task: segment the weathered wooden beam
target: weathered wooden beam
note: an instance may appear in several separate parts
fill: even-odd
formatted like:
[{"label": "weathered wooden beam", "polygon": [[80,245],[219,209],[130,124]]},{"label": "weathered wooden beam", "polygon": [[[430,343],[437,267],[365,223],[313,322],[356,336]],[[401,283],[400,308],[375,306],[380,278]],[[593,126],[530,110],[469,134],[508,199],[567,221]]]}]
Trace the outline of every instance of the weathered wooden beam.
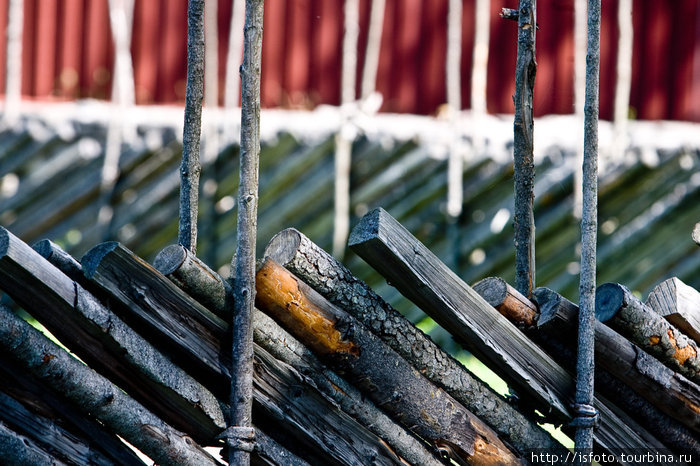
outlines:
[{"label": "weathered wooden beam", "polygon": [[0,456],[6,464],[23,465],[41,465],[62,466],[68,464],[55,458],[56,457],[41,447],[44,447],[33,440],[14,431],[0,421]]},{"label": "weathered wooden beam", "polygon": [[262,431],[256,428],[255,435],[255,444],[253,454],[251,461],[252,464],[263,464],[278,465],[283,464],[287,466],[310,466],[309,463],[292,453]]},{"label": "weathered wooden beam", "polygon": [[403,424],[433,444],[445,454],[459,463],[496,464],[516,464],[518,459],[486,424],[425,378],[402,358],[346,313],[331,304],[307,285],[268,257],[259,269],[256,278],[257,297],[256,302],[259,308],[270,313],[292,333],[363,389],[367,395]]},{"label": "weathered wooden beam", "polygon": [[700,292],[684,283],[675,276],[662,282],[654,288],[647,298],[646,305],[662,316],[673,325],[686,335],[694,340],[696,344],[700,344]]},{"label": "weathered wooden beam", "polygon": [[700,383],[700,361],[697,344],[639,300],[625,286],[614,283],[606,283],[598,287],[596,293],[596,316],[600,321],[604,322],[656,357],[673,370],[678,372],[696,383]]},{"label": "weathered wooden beam", "polygon": [[[211,393],[156,349],[83,288],[65,275],[31,248],[4,228],[0,228],[0,287],[28,312],[43,323],[60,341],[65,341],[80,358],[104,375],[111,378],[132,396],[148,406],[168,423],[189,434],[197,441],[206,445],[216,444],[214,439],[224,426],[224,417],[218,402]],[[68,265],[73,271],[75,266],[63,256],[59,264]]]},{"label": "weathered wooden beam", "polygon": [[333,257],[295,229],[287,229],[274,236],[270,241],[264,254],[282,265],[335,305],[353,316],[430,380],[444,390],[494,429],[500,435],[522,452],[535,445],[554,451],[562,446],[529,418],[524,415],[473,375],[461,364],[441,349],[428,337],[379,296],[365,283],[353,276],[349,270]]},{"label": "weathered wooden beam", "polygon": [[570,396],[574,387],[572,378],[545,353],[535,346],[510,322],[500,314],[438,259],[435,255],[383,209],[376,209],[363,217],[352,233],[349,242],[352,249],[379,272],[406,297],[410,299],[511,385],[521,397],[534,404],[540,412],[558,422],[571,419],[566,401]]},{"label": "weathered wooden beam", "polygon": [[83,364],[4,307],[0,305],[0,347],[20,364],[23,368],[67,397],[84,413],[94,416],[107,427],[117,433],[157,462],[164,465],[194,464],[215,466],[219,463],[186,435],[172,428],[105,378]]},{"label": "weathered wooden beam", "polygon": [[[108,431],[99,423],[92,418],[85,416],[73,407],[72,403],[21,369],[20,365],[3,354],[0,358],[0,393],[4,393],[23,405],[35,416],[40,416],[56,423],[58,428],[63,428],[71,435],[89,440],[93,448],[99,450],[99,454],[108,456],[114,464],[134,466],[143,464],[136,454],[122,441],[115,434]],[[15,423],[26,421],[28,417],[17,415],[8,410],[0,409],[0,419],[11,426]],[[80,462],[77,464],[88,464],[88,462]],[[41,438],[36,439],[41,442]]]},{"label": "weathered wooden beam", "polygon": [[[317,389],[336,403],[342,410],[385,441],[400,456],[411,464],[437,465],[442,463],[427,449],[425,445],[388,417],[353,386],[321,364],[315,355],[264,313],[256,311],[254,318],[254,341],[280,361],[290,365],[313,381]],[[209,268],[197,257],[187,253],[188,259],[180,261],[182,248],[168,246],[160,253],[156,261],[161,272],[171,271],[166,275],[202,304],[208,303],[209,309],[220,315],[225,313],[230,299],[225,296],[231,290],[227,281],[214,272],[206,272]],[[181,272],[171,264],[179,264],[186,269]]]},{"label": "weathered wooden beam", "polygon": [[[598,364],[618,380],[631,388],[658,409],[695,432],[700,432],[700,387],[679,374],[665,367],[661,362],[650,356],[640,348],[604,324],[597,322],[595,340],[596,359]],[[570,343],[571,348],[574,341],[568,338],[576,332],[578,307],[557,293],[547,288],[539,288],[533,293],[541,312],[538,324],[539,341],[545,344],[552,340]]]},{"label": "weathered wooden beam", "polygon": [[502,279],[497,277],[488,277],[474,284],[473,289],[487,302],[502,314],[517,325],[522,326],[527,328],[535,325],[538,317],[538,311],[535,305],[528,299]]},{"label": "weathered wooden beam", "polygon": [[[228,364],[230,341],[228,325],[191,298],[156,270],[122,246],[115,243],[103,243],[87,253],[82,262],[86,273],[113,302],[120,303],[125,320],[140,322],[156,344],[188,359],[178,361],[189,372],[199,374],[198,379],[221,400],[228,400],[230,384]],[[381,464],[396,464],[401,461],[379,438],[366,430],[356,421],[334,407],[325,394],[303,381],[308,379],[292,367],[274,358],[260,346],[255,346],[254,400],[265,431],[271,426],[288,432],[304,453],[303,458],[310,457],[309,462],[324,464],[340,461],[352,464],[364,464],[371,458]]]}]

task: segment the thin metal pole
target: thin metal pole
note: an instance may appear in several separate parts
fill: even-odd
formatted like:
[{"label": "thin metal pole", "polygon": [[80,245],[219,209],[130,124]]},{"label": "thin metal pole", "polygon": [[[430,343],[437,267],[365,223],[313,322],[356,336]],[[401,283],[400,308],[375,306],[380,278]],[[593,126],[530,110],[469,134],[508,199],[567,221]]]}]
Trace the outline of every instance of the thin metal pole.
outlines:
[{"label": "thin metal pole", "polygon": [[593,431],[598,415],[593,405],[594,393],[594,350],[596,259],[597,217],[598,128],[599,106],[600,21],[601,0],[588,0],[588,39],[586,65],[586,86],[584,112],[584,143],[582,217],[581,228],[582,247],[580,281],[580,300],[578,344],[575,418],[573,423],[577,428],[575,435],[575,446],[577,454],[575,461],[577,465],[590,464],[590,458],[585,455],[591,452],[593,447]]},{"label": "thin metal pole", "polygon": [[253,376],[253,313],[255,298],[255,276],[260,140],[260,86],[264,0],[247,0],[244,31],[244,54],[241,69],[242,92],[240,162],[240,181],[238,195],[237,244],[236,254],[232,260],[234,297],[233,333],[230,407],[231,413],[229,426],[224,434],[229,448],[229,465],[250,465],[250,453],[253,449],[255,436],[252,424]]}]

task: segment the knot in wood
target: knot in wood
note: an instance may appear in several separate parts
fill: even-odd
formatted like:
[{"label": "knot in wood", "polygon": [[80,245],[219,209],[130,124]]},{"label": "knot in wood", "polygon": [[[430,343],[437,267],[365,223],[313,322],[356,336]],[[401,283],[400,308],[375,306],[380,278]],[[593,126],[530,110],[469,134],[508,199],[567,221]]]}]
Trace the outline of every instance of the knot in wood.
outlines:
[{"label": "knot in wood", "polygon": [[219,435],[216,439],[224,439],[229,448],[242,451],[251,452],[254,450],[255,444],[255,428],[244,426],[230,426]]},{"label": "knot in wood", "polygon": [[592,405],[584,403],[582,404],[577,403],[573,405],[573,409],[575,416],[570,425],[571,427],[597,428],[599,424],[599,414],[597,409]]}]

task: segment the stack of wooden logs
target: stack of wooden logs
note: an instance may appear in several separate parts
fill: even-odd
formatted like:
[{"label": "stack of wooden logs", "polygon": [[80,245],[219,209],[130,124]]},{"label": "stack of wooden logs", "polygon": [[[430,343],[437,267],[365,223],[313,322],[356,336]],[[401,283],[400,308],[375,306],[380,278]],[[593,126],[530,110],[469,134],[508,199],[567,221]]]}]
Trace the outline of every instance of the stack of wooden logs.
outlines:
[{"label": "stack of wooden logs", "polygon": [[[386,212],[378,208],[364,216],[350,237],[350,247],[508,383],[514,395],[507,399],[498,395],[421,332],[339,262],[295,229],[283,230],[269,242],[256,276],[254,415],[256,435],[255,464],[514,464],[529,463],[535,450],[566,456],[567,450],[538,425],[547,421],[571,430],[576,306],[550,289],[537,289],[532,301],[520,295],[501,279],[485,279],[471,288]],[[0,227],[0,289],[50,331],[65,347],[60,347],[3,306],[0,321],[0,458],[21,463],[52,457],[69,464],[143,464],[116,436],[120,436],[160,464],[221,464],[217,454],[202,447],[222,447],[217,437],[224,429],[230,379],[230,333],[232,293],[229,283],[181,246],[166,246],[151,266],[116,241],[96,245],[78,262],[47,239],[31,247]],[[643,304],[621,285],[605,284],[598,289],[599,320],[596,330],[596,406],[600,417],[595,436],[596,448],[607,453],[654,450],[700,455],[700,372],[697,361],[698,293],[674,279],[661,284]]]}]

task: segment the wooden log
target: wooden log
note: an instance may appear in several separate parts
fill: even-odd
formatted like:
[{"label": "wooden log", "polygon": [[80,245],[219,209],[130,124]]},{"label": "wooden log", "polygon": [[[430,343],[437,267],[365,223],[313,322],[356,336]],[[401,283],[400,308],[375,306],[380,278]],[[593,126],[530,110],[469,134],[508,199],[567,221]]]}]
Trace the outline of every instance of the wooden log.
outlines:
[{"label": "wooden log", "polygon": [[255,435],[255,445],[251,460],[252,464],[278,465],[295,466],[310,466],[309,463],[292,453],[262,431],[256,428]]},{"label": "wooden log", "polygon": [[[642,417],[656,427],[655,432],[662,433],[663,442],[673,441],[674,444],[681,444],[697,435],[700,430],[700,388],[679,374],[674,373],[657,360],[648,356],[644,351],[599,321],[596,325],[595,346],[597,365],[609,382],[595,385],[602,390],[625,392],[620,386],[629,387],[650,405],[644,408],[644,402],[634,400],[635,411],[641,407],[649,414]],[[574,353],[573,338],[576,332],[578,307],[559,294],[547,288],[537,288],[533,294],[541,311],[537,332],[532,334],[538,342],[560,356],[567,352]],[[687,428],[691,433],[677,425],[665,421],[661,416],[668,416]],[[700,448],[700,444],[695,440],[694,448]],[[631,400],[632,396],[625,396],[627,402]]]},{"label": "wooden log", "polygon": [[4,307],[0,307],[0,347],[27,371],[65,395],[85,414],[93,415],[108,428],[121,436],[160,464],[167,465],[198,464],[215,466],[219,463],[186,435],[172,428],[109,381],[83,364]]},{"label": "wooden log", "polygon": [[501,315],[457,276],[401,225],[383,209],[376,209],[363,217],[352,233],[349,241],[351,249],[377,270],[406,297],[410,299],[511,385],[521,397],[534,404],[540,412],[558,422],[571,420],[566,401],[570,396],[574,387],[573,379],[547,355],[532,344],[514,325]]},{"label": "wooden log", "polygon": [[[92,367],[109,377],[138,400],[147,405],[167,422],[190,435],[197,441],[207,445],[216,444],[215,438],[226,424],[218,402],[212,394],[139,335],[89,293],[7,230],[0,228],[0,287],[28,312],[43,323],[60,340],[69,344],[74,352]],[[63,264],[71,263],[62,259]]]},{"label": "wooden log", "polygon": [[[353,386],[321,364],[314,354],[262,312],[256,311],[254,318],[254,341],[279,360],[289,365],[313,381],[315,387],[332,400],[345,412],[382,439],[404,459],[412,464],[435,465],[442,464],[421,442],[389,418]],[[167,246],[158,256],[156,266],[162,271],[171,271],[167,276],[202,304],[209,303],[210,309],[219,315],[226,312],[228,298],[225,296],[231,289],[227,281],[214,272],[208,273],[209,268],[195,256],[187,253],[188,258],[181,261],[183,248]],[[181,273],[178,268],[166,264],[180,264],[179,268],[186,267]],[[201,271],[191,269],[203,267]]]},{"label": "wooden log", "polygon": [[403,424],[432,443],[446,455],[460,464],[517,464],[519,460],[488,426],[444,392],[423,377],[402,358],[348,315],[330,303],[271,259],[267,257],[256,275],[257,304],[260,309],[273,315],[294,335],[322,356],[364,390],[367,395]]},{"label": "wooden log", "polygon": [[232,317],[232,307],[231,297],[234,291],[228,282],[220,279],[219,275],[209,267],[195,255],[182,245],[171,245],[161,250],[154,261],[153,265],[157,270],[168,278],[180,288],[218,316],[228,322]]},{"label": "wooden log", "polygon": [[[0,358],[0,393],[4,393],[23,405],[35,416],[39,416],[57,424],[57,428],[65,429],[72,436],[87,439],[92,443],[91,448],[99,450],[99,454],[106,456],[115,464],[129,466],[143,465],[143,463],[133,451],[113,433],[107,431],[102,425],[91,418],[82,415],[79,411],[75,409],[72,403],[27,373],[16,363],[3,354]],[[0,412],[0,419],[11,426],[10,417],[15,423],[19,418],[3,408]],[[79,464],[90,464],[87,462],[79,462]]]},{"label": "wooden log", "polygon": [[[82,262],[85,272],[95,284],[101,287],[107,298],[119,303],[125,319],[143,323],[156,344],[183,357],[178,361],[221,400],[228,399],[230,383],[228,359],[230,352],[225,349],[230,347],[228,325],[191,298],[156,270],[122,246],[115,243],[103,243],[87,253]],[[356,421],[335,407],[322,392],[304,382],[305,377],[288,365],[272,357],[261,347],[255,346],[255,359],[254,400],[259,409],[256,416],[266,432],[271,427],[289,433],[295,446],[303,450],[302,458],[321,464],[364,464],[371,458],[380,464],[396,464],[401,461],[377,436],[370,433]]]},{"label": "wooden log", "polygon": [[6,464],[23,465],[41,465],[60,466],[69,464],[55,458],[53,455],[46,451],[41,446],[31,439],[19,434],[8,427],[4,423],[0,422],[0,456]]},{"label": "wooden log", "polygon": [[50,240],[44,239],[32,245],[32,248],[66,275],[72,280],[83,285],[86,281],[83,273],[81,264],[74,258],[59,246]]},{"label": "wooden log", "polygon": [[612,283],[606,283],[598,287],[596,293],[596,317],[602,322],[607,322],[609,326],[613,328],[651,354],[655,356],[670,368],[682,374],[695,383],[700,383],[700,361],[697,344],[639,300],[623,285]]},{"label": "wooden log", "polygon": [[647,298],[646,305],[662,316],[670,323],[686,335],[694,340],[695,344],[700,344],[700,292],[682,282],[679,278],[673,277],[662,282],[654,288]]},{"label": "wooden log", "polygon": [[517,325],[526,327],[531,327],[536,324],[538,316],[538,310],[534,304],[504,280],[496,277],[488,277],[476,283],[473,288],[482,298],[502,314]]},{"label": "wooden log", "polygon": [[525,451],[535,445],[554,451],[562,446],[529,418],[525,416],[473,375],[461,364],[444,351],[379,296],[365,283],[353,276],[347,268],[301,233],[294,229],[286,229],[271,239],[264,253],[289,270],[331,302],[357,319],[431,381],[439,386],[494,429],[500,435],[521,451]]},{"label": "wooden log", "polygon": [[692,234],[692,238],[694,242],[700,246],[700,222],[699,222],[695,224]]}]

